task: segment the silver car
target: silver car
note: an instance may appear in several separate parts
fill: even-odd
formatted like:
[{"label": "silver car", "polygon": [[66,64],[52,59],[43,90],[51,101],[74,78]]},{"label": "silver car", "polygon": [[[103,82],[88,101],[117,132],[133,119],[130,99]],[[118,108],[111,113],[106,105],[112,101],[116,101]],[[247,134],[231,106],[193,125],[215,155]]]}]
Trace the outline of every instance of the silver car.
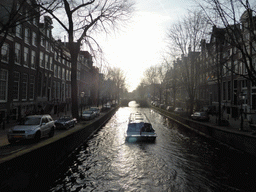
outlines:
[{"label": "silver car", "polygon": [[7,133],[9,143],[13,143],[19,140],[22,140],[31,139],[37,142],[39,141],[41,137],[43,137],[47,136],[52,137],[54,136],[55,126],[54,122],[51,116],[49,115],[31,115],[33,116],[28,116],[23,119],[19,124],[10,129],[9,128],[8,135]]},{"label": "silver car", "polygon": [[91,120],[95,118],[96,117],[96,113],[93,111],[87,110],[83,112],[82,115],[82,119],[85,120]]},{"label": "silver car", "polygon": [[96,116],[99,116],[100,115],[100,111],[99,107],[90,107],[89,111],[91,111],[95,112]]}]

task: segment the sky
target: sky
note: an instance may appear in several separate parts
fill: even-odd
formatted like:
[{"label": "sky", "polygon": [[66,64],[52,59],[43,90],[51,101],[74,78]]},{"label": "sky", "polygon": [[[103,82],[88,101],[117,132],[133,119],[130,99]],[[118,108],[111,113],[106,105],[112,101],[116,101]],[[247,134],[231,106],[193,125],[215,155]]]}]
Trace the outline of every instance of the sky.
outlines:
[{"label": "sky", "polygon": [[[107,62],[105,66],[122,68],[126,76],[126,81],[128,92],[134,91],[140,83],[143,77],[144,71],[152,65],[160,65],[163,61],[164,55],[167,51],[166,36],[167,31],[171,24],[178,21],[178,19],[183,17],[183,15],[187,13],[187,9],[195,7],[194,0],[133,0],[135,3],[135,11],[130,21],[124,27],[112,34],[107,36],[104,34],[97,36],[97,41],[104,53],[104,58]],[[67,35],[61,26],[53,19],[54,33],[55,38],[64,40],[63,37]],[[101,68],[100,65],[99,60],[94,62],[96,66]],[[60,12],[60,17],[64,13]]]},{"label": "sky", "polygon": [[188,8],[192,8],[194,5],[192,0],[136,0],[136,11],[133,17],[127,26],[111,36],[100,40],[99,42],[104,53],[109,66],[119,67],[125,72],[127,87],[129,92],[133,91],[140,84],[144,71],[152,65],[160,65],[163,61],[163,54],[167,51],[166,38],[167,28],[174,22],[175,22],[185,14],[186,14]]}]

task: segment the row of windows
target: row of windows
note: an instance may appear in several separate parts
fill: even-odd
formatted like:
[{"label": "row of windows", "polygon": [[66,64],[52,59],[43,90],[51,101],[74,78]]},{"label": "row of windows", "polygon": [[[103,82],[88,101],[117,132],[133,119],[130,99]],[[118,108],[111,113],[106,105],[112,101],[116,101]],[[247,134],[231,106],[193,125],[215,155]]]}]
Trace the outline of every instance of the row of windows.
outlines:
[{"label": "row of windows", "polygon": [[[39,66],[42,68],[48,69],[49,70],[54,71],[54,77],[60,78],[61,79],[70,81],[71,79],[71,71],[61,67],[62,66],[53,65],[53,57],[52,57],[47,54],[42,53],[44,52],[40,52]],[[23,56],[23,63],[21,60],[22,51],[21,50],[21,46],[19,43],[15,43],[15,63],[19,65],[21,65],[22,62],[24,67],[29,67],[29,63],[32,69],[35,69],[36,59],[36,52],[33,50],[30,51],[28,47],[24,47]],[[2,62],[7,63],[9,62],[9,58],[10,48],[8,44],[4,43],[1,50],[1,58]]]},{"label": "row of windows", "polygon": [[[12,90],[13,101],[19,101],[20,99],[23,101],[30,100],[34,100],[35,92],[35,76],[33,75],[29,75],[25,73],[20,73],[16,71],[14,71],[13,76],[13,86],[11,90]],[[43,97],[49,96],[50,97],[59,99],[70,98],[71,96],[71,85],[54,81],[52,82],[51,76],[48,77],[46,73],[44,77],[43,78],[42,73],[39,74],[38,85],[38,96]],[[0,101],[2,102],[6,102],[7,100],[8,84],[8,71],[6,70],[1,69],[0,72]],[[52,90],[52,95],[51,93]]]},{"label": "row of windows", "polygon": [[[222,85],[222,99],[225,100],[231,100],[231,81],[226,81],[228,82],[223,82]],[[237,81],[239,80],[234,80],[233,83],[234,93],[236,93],[238,88],[238,83],[239,83],[241,90],[247,89],[248,83],[247,85],[248,81],[247,80],[243,80]],[[254,89],[256,86],[253,82],[251,85]]]}]

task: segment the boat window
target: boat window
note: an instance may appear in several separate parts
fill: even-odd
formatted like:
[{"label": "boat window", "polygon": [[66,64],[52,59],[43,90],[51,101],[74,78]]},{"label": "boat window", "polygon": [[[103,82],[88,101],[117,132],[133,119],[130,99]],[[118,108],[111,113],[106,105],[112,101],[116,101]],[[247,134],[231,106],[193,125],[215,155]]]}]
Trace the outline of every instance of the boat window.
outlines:
[{"label": "boat window", "polygon": [[141,129],[144,125],[144,123],[130,123],[128,126],[128,130],[126,131],[131,132],[140,132]]}]

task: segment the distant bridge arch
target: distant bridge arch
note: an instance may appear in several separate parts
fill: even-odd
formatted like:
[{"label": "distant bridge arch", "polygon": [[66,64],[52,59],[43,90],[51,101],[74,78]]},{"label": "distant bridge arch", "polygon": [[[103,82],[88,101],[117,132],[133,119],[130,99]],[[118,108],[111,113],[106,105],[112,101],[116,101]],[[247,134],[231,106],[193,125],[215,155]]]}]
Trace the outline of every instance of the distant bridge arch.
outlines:
[{"label": "distant bridge arch", "polygon": [[132,101],[136,101],[136,103],[137,103],[142,107],[148,107],[148,104],[146,100],[144,99],[122,99],[121,102],[121,106],[128,106],[128,104]]}]

